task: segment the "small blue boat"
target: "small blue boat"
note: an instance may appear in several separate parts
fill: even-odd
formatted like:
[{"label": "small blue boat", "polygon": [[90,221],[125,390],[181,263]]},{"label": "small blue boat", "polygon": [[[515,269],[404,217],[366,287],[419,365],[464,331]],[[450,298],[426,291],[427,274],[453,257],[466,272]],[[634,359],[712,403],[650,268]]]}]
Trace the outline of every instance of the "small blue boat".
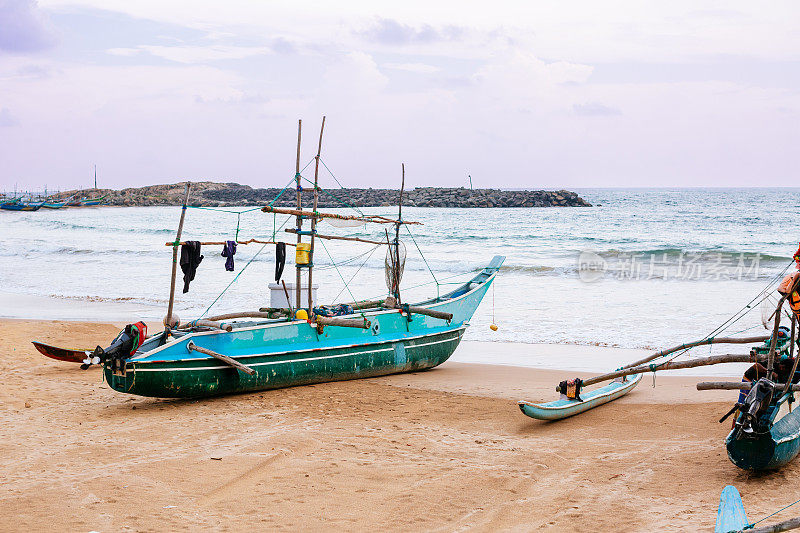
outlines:
[{"label": "small blue boat", "polygon": [[534,403],[522,400],[518,402],[520,410],[529,417],[541,420],[556,420],[566,418],[581,413],[619,398],[625,395],[635,388],[642,379],[642,374],[634,374],[613,382],[607,385],[591,391],[581,393],[581,400],[569,399],[562,399],[546,403]]}]

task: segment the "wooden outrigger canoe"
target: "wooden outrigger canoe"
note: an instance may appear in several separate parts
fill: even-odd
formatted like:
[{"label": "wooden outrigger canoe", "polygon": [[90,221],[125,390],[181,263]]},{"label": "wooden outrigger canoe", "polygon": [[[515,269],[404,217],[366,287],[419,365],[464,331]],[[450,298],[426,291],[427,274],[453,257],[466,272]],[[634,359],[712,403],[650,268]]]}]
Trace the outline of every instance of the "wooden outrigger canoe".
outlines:
[{"label": "wooden outrigger canoe", "polygon": [[642,379],[642,373],[624,377],[607,385],[591,391],[582,393],[580,400],[566,398],[546,403],[533,403],[522,400],[518,402],[520,410],[529,417],[541,420],[557,420],[573,416],[620,398],[635,388]]},{"label": "wooden outrigger canoe", "polygon": [[[306,384],[371,377],[433,368],[447,360],[457,347],[470,320],[504,261],[503,256],[496,256],[487,267],[471,280],[450,293],[415,305],[418,311],[410,314],[402,309],[381,308],[338,318],[349,322],[362,321],[367,327],[343,327],[302,320],[266,320],[259,323],[227,323],[231,331],[220,328],[212,331],[173,332],[168,337],[165,331],[148,338],[134,356],[121,362],[110,359],[104,362],[105,379],[114,390],[137,395],[166,398],[201,397],[266,390]],[[449,320],[426,315],[425,311],[440,315],[452,315]]]},{"label": "wooden outrigger canoe", "polygon": [[[792,328],[780,327],[782,306],[789,294],[800,289],[800,276],[784,279],[794,281],[787,293],[781,288],[781,296],[775,314],[772,335],[741,338],[709,337],[661,351],[609,373],[583,380],[577,379],[561,382],[556,390],[567,395],[567,399],[542,404],[520,401],[519,406],[523,413],[537,419],[553,420],[575,415],[620,397],[635,387],[635,382],[627,386],[622,383],[612,384],[590,392],[582,393],[581,387],[627,376],[637,376],[640,380],[642,373],[734,362],[763,363],[762,375],[782,377],[788,383],[776,383],[764,377],[754,382],[721,382],[697,383],[698,390],[722,389],[735,390],[749,390],[719,422],[736,413],[734,427],[725,440],[728,457],[734,465],[746,470],[765,470],[778,468],[792,461],[800,451],[800,409],[778,417],[782,406],[790,405],[794,398],[794,392],[800,390],[798,364],[800,357],[795,357],[797,320],[796,310],[791,316]],[[764,343],[751,348],[749,354],[729,354],[712,356],[685,361],[674,361],[665,357],[700,345],[721,344],[748,344],[757,342]],[[659,358],[663,362],[651,363]]]}]

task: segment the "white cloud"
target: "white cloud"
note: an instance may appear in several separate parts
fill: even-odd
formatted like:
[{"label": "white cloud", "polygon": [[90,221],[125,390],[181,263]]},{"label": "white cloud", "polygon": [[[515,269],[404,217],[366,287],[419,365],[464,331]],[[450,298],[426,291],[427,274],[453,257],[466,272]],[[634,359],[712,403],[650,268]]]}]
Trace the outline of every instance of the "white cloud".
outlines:
[{"label": "white cloud", "polygon": [[438,72],[442,69],[438,67],[423,63],[390,63],[392,62],[382,65],[386,68],[392,69],[423,74],[428,74]]},{"label": "white cloud", "polygon": [[180,63],[189,64],[195,64],[228,59],[240,59],[254,56],[271,54],[271,50],[267,47],[250,47],[217,45],[197,46],[175,45],[171,46],[155,45],[140,45],[135,48],[113,48],[106,51],[112,55],[133,56],[143,53],[148,53],[154,56]]}]

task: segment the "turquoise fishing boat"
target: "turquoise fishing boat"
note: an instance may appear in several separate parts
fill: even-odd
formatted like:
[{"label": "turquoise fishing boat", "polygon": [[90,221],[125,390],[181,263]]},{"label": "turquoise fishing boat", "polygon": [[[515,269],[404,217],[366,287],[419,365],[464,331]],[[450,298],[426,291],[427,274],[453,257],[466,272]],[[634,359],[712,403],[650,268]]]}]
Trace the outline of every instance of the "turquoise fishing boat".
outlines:
[{"label": "turquoise fishing boat", "polygon": [[[202,245],[219,245],[227,242],[181,242],[191,186],[187,182],[175,241],[165,243],[172,248],[172,272],[169,303],[162,331],[147,338],[145,323],[129,324],[108,348],[97,347],[94,351],[70,350],[37,343],[37,349],[46,356],[64,361],[82,361],[84,368],[102,364],[106,382],[116,391],[143,396],[167,398],[194,398],[257,391],[315,383],[361,378],[430,369],[446,361],[457,347],[474,314],[505,260],[496,255],[488,265],[457,288],[434,298],[411,304],[402,301],[400,287],[407,252],[400,239],[400,228],[419,223],[402,219],[402,198],[404,186],[404,165],[396,218],[364,213],[353,207],[354,215],[318,212],[320,154],[324,117],[314,169],[312,208],[303,210],[300,159],[300,124],[298,128],[298,151],[295,175],[278,197],[293,184],[297,192],[297,209],[285,209],[267,205],[260,210],[273,215],[272,239],[239,240],[238,221],[235,241],[239,244],[276,244],[276,286],[282,274],[286,247],[296,247],[294,299],[284,281],[277,306],[201,318],[184,323],[173,313],[179,248],[183,254]],[[321,239],[373,244],[373,251],[386,246],[385,273],[388,295],[382,299],[325,306],[316,305],[312,279],[315,244]],[[335,227],[360,227],[370,223],[393,227],[392,236],[387,228],[378,239],[320,234],[316,223],[325,220]],[[296,237],[296,243],[276,240],[276,215],[288,215],[287,222],[295,219],[295,227],[284,230]]]},{"label": "turquoise fishing boat", "polygon": [[[123,361],[107,360],[104,368],[106,380],[115,391],[154,397],[198,397],[255,391],[331,381],[345,380],[429,369],[445,362],[456,349],[473,315],[504,261],[499,255],[473,279],[450,293],[409,307],[412,311],[381,306],[352,315],[343,315],[336,318],[363,324],[361,328],[349,325],[322,325],[316,320],[267,320],[260,322],[223,322],[215,330],[161,333],[147,339],[132,357]],[[248,373],[242,368],[208,355],[209,351],[226,356],[254,372]],[[440,318],[420,313],[432,310],[442,314]]]}]

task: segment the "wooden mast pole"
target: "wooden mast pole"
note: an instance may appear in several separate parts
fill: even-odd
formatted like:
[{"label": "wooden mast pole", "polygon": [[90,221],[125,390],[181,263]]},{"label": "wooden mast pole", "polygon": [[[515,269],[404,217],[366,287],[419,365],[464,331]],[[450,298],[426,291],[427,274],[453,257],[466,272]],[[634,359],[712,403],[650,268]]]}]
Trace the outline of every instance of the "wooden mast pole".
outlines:
[{"label": "wooden mast pole", "polygon": [[797,321],[797,316],[792,312],[791,325],[790,348],[790,358],[794,359],[794,361],[792,369],[788,376],[786,385],[783,390],[783,394],[787,393],[791,387],[795,373],[798,367],[798,362],[800,361],[800,357],[795,356],[796,329]]},{"label": "wooden mast pole", "polygon": [[170,294],[167,314],[164,320],[165,327],[172,328],[177,324],[177,320],[173,320],[173,312],[175,293],[176,280],[178,261],[177,256],[187,207],[190,188],[190,182],[186,182],[180,219],[175,241],[173,245]]},{"label": "wooden mast pole", "polygon": [[315,159],[314,191],[313,192],[313,209],[311,223],[311,230],[309,258],[308,273],[308,314],[311,318],[313,306],[312,302],[313,288],[312,280],[313,266],[313,260],[316,226],[316,213],[318,206],[318,175],[321,151],[321,147],[326,116],[323,116],[318,146],[318,150]]},{"label": "wooden mast pole", "polygon": [[399,286],[400,280],[400,268],[399,245],[399,237],[400,227],[402,223],[402,204],[404,188],[404,163],[401,163],[401,186],[398,204],[398,220],[395,225],[395,258],[394,281],[395,294],[394,295],[398,304],[401,303]]},{"label": "wooden mast pole", "polygon": [[[297,211],[302,212],[302,187],[301,183],[300,166],[301,134],[302,120],[298,120],[298,131],[295,181],[296,179],[296,195]],[[302,269],[301,265],[296,264],[296,282],[295,286],[296,300],[295,310],[301,308],[301,276]],[[302,213],[298,213],[296,218],[297,236],[297,244],[300,244],[302,240]]]}]

